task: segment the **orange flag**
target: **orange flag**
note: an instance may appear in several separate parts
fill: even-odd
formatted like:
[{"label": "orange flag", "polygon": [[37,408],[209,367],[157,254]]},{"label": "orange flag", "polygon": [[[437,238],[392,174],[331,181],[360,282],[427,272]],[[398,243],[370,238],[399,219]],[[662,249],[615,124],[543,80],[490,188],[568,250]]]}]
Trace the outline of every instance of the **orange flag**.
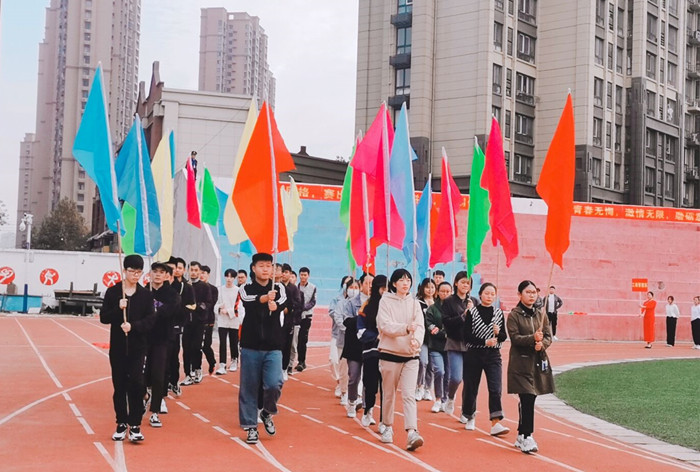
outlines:
[{"label": "orange flag", "polygon": [[246,233],[252,243],[258,251],[271,253],[289,250],[289,245],[279,189],[279,174],[296,168],[277,127],[273,114],[266,102],[262,107],[241,164],[237,179],[231,197]]},{"label": "orange flag", "polygon": [[553,261],[563,269],[563,255],[570,245],[570,227],[573,210],[573,199],[575,176],[575,136],[573,108],[571,95],[569,94],[557,127],[548,150],[536,189],[541,198],[547,203],[548,208],[545,238],[545,245]]}]

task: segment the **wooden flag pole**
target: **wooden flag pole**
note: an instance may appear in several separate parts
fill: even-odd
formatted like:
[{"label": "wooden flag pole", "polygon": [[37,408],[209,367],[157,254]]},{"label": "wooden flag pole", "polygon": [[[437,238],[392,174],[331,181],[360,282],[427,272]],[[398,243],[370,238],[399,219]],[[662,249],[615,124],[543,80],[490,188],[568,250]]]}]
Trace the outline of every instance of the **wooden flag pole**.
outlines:
[{"label": "wooden flag pole", "polygon": [[[124,286],[125,271],[123,267],[122,252],[122,242],[120,226],[120,222],[117,220],[117,231],[118,251],[119,265],[119,269],[122,275],[121,287],[122,295],[122,299],[125,300],[126,298]],[[123,322],[126,323],[127,321],[127,312],[126,307],[122,309],[123,313]],[[128,333],[125,333],[125,337],[128,337]],[[127,347],[128,350],[128,344]]]},{"label": "wooden flag pole", "polygon": [[[555,264],[554,261],[552,261],[549,274],[547,285],[546,287],[547,291],[552,284],[553,273]],[[546,301],[545,304],[542,308],[542,313],[540,326],[543,327],[544,325],[544,318],[546,315]]]}]

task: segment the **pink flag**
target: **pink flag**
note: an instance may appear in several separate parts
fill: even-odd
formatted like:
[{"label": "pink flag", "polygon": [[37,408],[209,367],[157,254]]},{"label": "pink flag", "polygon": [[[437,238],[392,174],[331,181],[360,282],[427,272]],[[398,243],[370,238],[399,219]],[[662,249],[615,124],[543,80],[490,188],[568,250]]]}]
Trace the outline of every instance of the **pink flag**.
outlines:
[{"label": "pink flag", "polygon": [[194,226],[201,229],[201,220],[198,202],[197,199],[195,177],[194,170],[192,166],[191,158],[188,158],[186,166],[187,176],[186,197],[187,221]]}]

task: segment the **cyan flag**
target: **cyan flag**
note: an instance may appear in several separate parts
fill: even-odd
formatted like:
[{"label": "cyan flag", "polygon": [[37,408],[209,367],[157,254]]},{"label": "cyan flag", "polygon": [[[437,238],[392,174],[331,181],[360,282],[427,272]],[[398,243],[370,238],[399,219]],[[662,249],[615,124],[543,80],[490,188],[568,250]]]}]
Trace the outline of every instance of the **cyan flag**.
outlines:
[{"label": "cyan flag", "polygon": [[417,244],[417,263],[418,261],[420,279],[427,277],[429,273],[430,247],[430,239],[431,233],[430,229],[431,223],[432,195],[431,177],[429,176],[416,208]]},{"label": "cyan flag", "polygon": [[109,228],[116,233],[119,222],[122,234],[124,233],[124,228],[117,191],[117,183],[107,109],[103,87],[103,81],[101,65],[98,65],[78,131],[75,137],[72,152],[75,159],[81,165],[88,175],[97,185],[105,215],[105,220]]},{"label": "cyan flag", "polygon": [[118,197],[136,208],[136,225],[134,233],[134,252],[148,256],[154,255],[159,249],[161,244],[160,217],[156,190],[153,178],[147,144],[139,116],[135,116],[134,122],[123,144],[115,164],[118,186]]},{"label": "cyan flag", "polygon": [[412,260],[417,235],[416,224],[416,208],[414,194],[414,187],[412,163],[417,157],[410,143],[408,120],[405,102],[401,108],[397,124],[390,159],[390,190],[399,213],[405,225],[405,236],[403,244],[403,251],[408,263]]},{"label": "cyan flag", "polygon": [[175,176],[176,170],[175,163],[176,165],[176,151],[174,133],[173,131],[170,131],[169,136],[169,142],[170,146],[169,147],[170,151],[171,167],[172,178],[176,177]]}]

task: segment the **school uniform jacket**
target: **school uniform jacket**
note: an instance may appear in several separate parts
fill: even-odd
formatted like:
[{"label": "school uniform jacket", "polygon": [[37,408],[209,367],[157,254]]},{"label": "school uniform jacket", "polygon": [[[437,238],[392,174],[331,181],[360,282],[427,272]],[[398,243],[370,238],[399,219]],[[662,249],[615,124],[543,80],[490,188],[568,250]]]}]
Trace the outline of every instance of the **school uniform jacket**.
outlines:
[{"label": "school uniform jacket", "polygon": [[[239,293],[245,309],[245,316],[241,324],[240,344],[242,348],[265,351],[281,350],[284,343],[284,334],[283,327],[284,321],[283,312],[287,302],[286,293],[284,287],[281,283],[274,283],[270,281],[264,286],[254,280],[250,283],[239,288]],[[274,300],[277,304],[277,310],[270,312],[267,303],[260,303],[260,298],[273,289],[277,292]]]},{"label": "school uniform jacket", "polygon": [[100,321],[104,324],[110,324],[110,355],[127,355],[127,344],[129,353],[145,352],[148,345],[148,335],[156,320],[153,299],[150,292],[138,284],[134,293],[127,297],[128,302],[126,311],[127,315],[127,320],[131,325],[131,330],[128,334],[128,339],[121,327],[124,321],[123,310],[119,308],[119,301],[122,297],[122,281],[107,289],[100,312]]}]

